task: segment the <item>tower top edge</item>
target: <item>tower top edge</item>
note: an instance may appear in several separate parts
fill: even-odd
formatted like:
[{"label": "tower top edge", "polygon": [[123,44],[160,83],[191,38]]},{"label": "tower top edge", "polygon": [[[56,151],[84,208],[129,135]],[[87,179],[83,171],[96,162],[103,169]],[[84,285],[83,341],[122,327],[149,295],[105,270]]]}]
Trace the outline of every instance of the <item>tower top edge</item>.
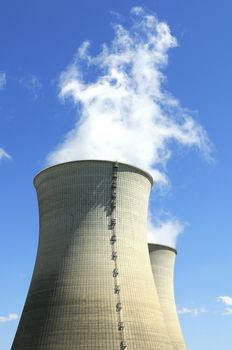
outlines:
[{"label": "tower top edge", "polygon": [[152,175],[148,172],[141,168],[125,162],[116,161],[104,160],[86,159],[84,160],[80,160],[65,162],[56,164],[45,168],[40,171],[35,175],[33,183],[35,184],[36,181],[40,175],[50,171],[51,170],[59,167],[63,167],[68,166],[72,164],[83,163],[111,163],[112,165],[115,163],[117,163],[123,165],[141,172],[150,182],[152,187],[154,182]]},{"label": "tower top edge", "polygon": [[170,246],[161,244],[152,243],[148,243],[148,245],[149,253],[155,250],[168,250],[174,252],[177,256],[177,250],[174,248]]}]

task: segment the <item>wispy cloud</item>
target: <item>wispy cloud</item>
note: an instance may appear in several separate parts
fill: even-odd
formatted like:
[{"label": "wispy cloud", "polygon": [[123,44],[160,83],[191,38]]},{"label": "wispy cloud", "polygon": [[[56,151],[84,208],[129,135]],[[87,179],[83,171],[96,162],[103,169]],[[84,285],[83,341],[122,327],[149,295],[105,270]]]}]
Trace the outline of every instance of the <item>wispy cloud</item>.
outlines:
[{"label": "wispy cloud", "polygon": [[181,314],[188,314],[192,316],[196,317],[207,312],[208,311],[204,308],[193,308],[183,307],[180,309],[178,309],[178,313]]},{"label": "wispy cloud", "polygon": [[[116,160],[130,163],[148,170],[153,176],[156,184],[167,184],[167,176],[164,169],[173,152],[175,143],[188,147],[193,147],[201,151],[206,158],[210,158],[210,147],[206,132],[201,125],[197,123],[185,109],[181,107],[180,102],[164,89],[165,78],[163,71],[168,62],[168,51],[177,46],[177,39],[173,37],[167,24],[158,20],[153,14],[147,13],[140,7],[132,8],[131,14],[133,18],[131,27],[127,29],[120,24],[114,25],[115,37],[110,45],[104,44],[100,53],[95,56],[91,56],[89,42],[84,42],[78,51],[74,61],[60,76],[60,98],[64,99],[69,98],[76,104],[79,118],[71,131],[65,136],[65,140],[52,152],[48,156],[48,165],[67,161],[83,159],[95,159]],[[176,221],[170,224],[177,230],[182,230]],[[162,229],[167,229],[171,226],[166,223]]]},{"label": "wispy cloud", "polygon": [[6,73],[1,71],[0,72],[0,90],[3,90],[5,87],[7,81],[6,77]]},{"label": "wispy cloud", "polygon": [[35,75],[28,75],[19,79],[19,83],[27,90],[31,93],[34,99],[37,99],[42,88],[42,84],[39,78]]},{"label": "wispy cloud", "polygon": [[217,301],[222,303],[226,306],[223,313],[221,314],[226,315],[232,315],[232,297],[228,296],[219,296],[218,298],[217,296]]},{"label": "wispy cloud", "polygon": [[177,219],[171,216],[170,214],[166,215],[166,218],[154,216],[153,219],[150,213],[149,217],[148,222],[148,242],[153,243],[155,243],[167,245],[174,247],[176,246],[176,242],[177,238],[183,231],[185,227],[186,226]]},{"label": "wispy cloud", "polygon": [[217,299],[217,301],[221,302],[225,305],[230,306],[232,306],[232,297],[228,296],[219,296]]},{"label": "wispy cloud", "polygon": [[4,158],[9,159],[11,159],[11,157],[4,149],[0,147],[0,160]]},{"label": "wispy cloud", "polygon": [[232,315],[232,307],[230,308],[226,307],[228,308],[225,308],[225,312],[224,310],[223,315]]},{"label": "wispy cloud", "polygon": [[116,20],[123,20],[123,16],[119,13],[115,11],[111,10],[110,13]]},{"label": "wispy cloud", "polygon": [[9,315],[5,316],[0,316],[0,323],[4,323],[9,322],[15,320],[17,320],[19,317],[19,315],[15,313],[10,313]]}]

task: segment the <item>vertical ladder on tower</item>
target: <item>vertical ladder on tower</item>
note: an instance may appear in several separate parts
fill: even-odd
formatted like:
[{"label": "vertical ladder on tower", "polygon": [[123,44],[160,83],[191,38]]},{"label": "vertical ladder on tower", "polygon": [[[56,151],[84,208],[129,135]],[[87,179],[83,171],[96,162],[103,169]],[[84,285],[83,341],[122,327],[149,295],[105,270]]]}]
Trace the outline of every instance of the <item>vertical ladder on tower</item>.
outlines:
[{"label": "vertical ladder on tower", "polygon": [[119,350],[123,350],[127,349],[127,345],[125,340],[124,327],[125,329],[124,323],[122,319],[122,311],[123,307],[122,306],[120,294],[121,290],[119,282],[119,278],[120,272],[118,264],[117,242],[116,223],[117,225],[116,219],[117,197],[117,189],[118,169],[119,166],[117,161],[113,164],[112,175],[111,189],[110,210],[110,221],[109,228],[111,231],[110,243],[112,248],[111,257],[114,264],[114,268],[113,269],[112,274],[114,281],[114,287],[113,291],[116,296],[116,311],[118,320],[117,323],[117,329],[120,334],[120,346]]}]

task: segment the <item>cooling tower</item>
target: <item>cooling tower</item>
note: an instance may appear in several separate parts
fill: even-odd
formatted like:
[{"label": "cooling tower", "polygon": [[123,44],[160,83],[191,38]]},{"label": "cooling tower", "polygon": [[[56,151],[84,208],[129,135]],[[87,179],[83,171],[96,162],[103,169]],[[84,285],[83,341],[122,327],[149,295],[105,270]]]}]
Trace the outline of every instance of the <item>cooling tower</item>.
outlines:
[{"label": "cooling tower", "polygon": [[138,168],[125,164],[106,161],[77,161],[62,164],[48,168],[37,175],[34,182],[38,194],[40,231],[37,257],[30,287],[12,349],[17,350],[121,350],[171,350],[172,348],[165,326],[152,274],[147,246],[147,216],[148,200],[152,181],[150,176]]},{"label": "cooling tower", "polygon": [[151,264],[155,283],[158,295],[166,326],[172,345],[173,350],[186,350],[186,348],[184,340],[180,326],[176,309],[174,294],[174,288],[173,284],[174,274],[174,267],[176,255],[176,250],[167,246],[148,243]]}]

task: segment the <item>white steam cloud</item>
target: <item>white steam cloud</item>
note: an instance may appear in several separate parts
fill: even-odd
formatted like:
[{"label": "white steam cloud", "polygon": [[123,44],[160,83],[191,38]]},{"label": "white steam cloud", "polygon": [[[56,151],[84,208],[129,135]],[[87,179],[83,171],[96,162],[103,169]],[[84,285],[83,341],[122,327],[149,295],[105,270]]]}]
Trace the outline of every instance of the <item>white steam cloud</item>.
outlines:
[{"label": "white steam cloud", "polygon": [[[116,160],[130,163],[143,168],[152,173],[155,182],[166,182],[166,176],[160,169],[171,156],[171,148],[170,141],[175,141],[185,146],[195,146],[206,155],[208,154],[208,141],[204,129],[198,124],[180,107],[179,102],[161,88],[165,78],[161,71],[166,65],[168,61],[168,50],[177,45],[176,39],[171,35],[168,25],[163,22],[159,22],[155,16],[145,14],[141,8],[135,8],[131,10],[135,18],[134,24],[128,31],[120,25],[115,25],[115,36],[110,47],[104,44],[102,50],[98,55],[93,57],[88,53],[89,43],[85,41],[79,49],[74,61],[60,77],[60,97],[65,98],[70,97],[80,109],[80,116],[74,128],[66,136],[64,142],[47,157],[50,165],[62,162],[81,159],[95,159]],[[94,79],[85,78],[84,72],[90,72],[95,70]]]},{"label": "white steam cloud", "polygon": [[151,243],[157,243],[174,247],[176,246],[176,242],[178,235],[182,233],[184,229],[185,225],[178,220],[178,219],[171,217],[169,217],[165,219],[161,219],[161,218],[157,216],[152,220],[151,214],[149,215],[148,224],[148,241]]},{"label": "white steam cloud", "polygon": [[[131,11],[133,25],[128,29],[119,24],[114,26],[115,35],[110,45],[104,44],[100,53],[94,56],[90,54],[90,43],[86,41],[81,45],[73,62],[60,76],[59,95],[62,99],[70,98],[77,107],[79,117],[74,127],[65,137],[64,141],[52,152],[48,155],[47,162],[50,165],[73,160],[90,159],[116,160],[129,163],[142,168],[151,173],[156,184],[164,185],[168,183],[167,177],[164,170],[167,162],[171,156],[174,143],[200,150],[205,157],[210,157],[209,142],[205,130],[189,114],[174,97],[165,90],[163,86],[165,79],[163,71],[168,62],[168,50],[177,46],[177,41],[172,35],[167,24],[159,21],[155,16],[147,13],[141,7],[135,7]],[[173,219],[169,222],[160,223],[156,228],[150,226],[150,231],[158,237],[165,233],[174,244],[176,235],[183,230],[182,225]]]}]

